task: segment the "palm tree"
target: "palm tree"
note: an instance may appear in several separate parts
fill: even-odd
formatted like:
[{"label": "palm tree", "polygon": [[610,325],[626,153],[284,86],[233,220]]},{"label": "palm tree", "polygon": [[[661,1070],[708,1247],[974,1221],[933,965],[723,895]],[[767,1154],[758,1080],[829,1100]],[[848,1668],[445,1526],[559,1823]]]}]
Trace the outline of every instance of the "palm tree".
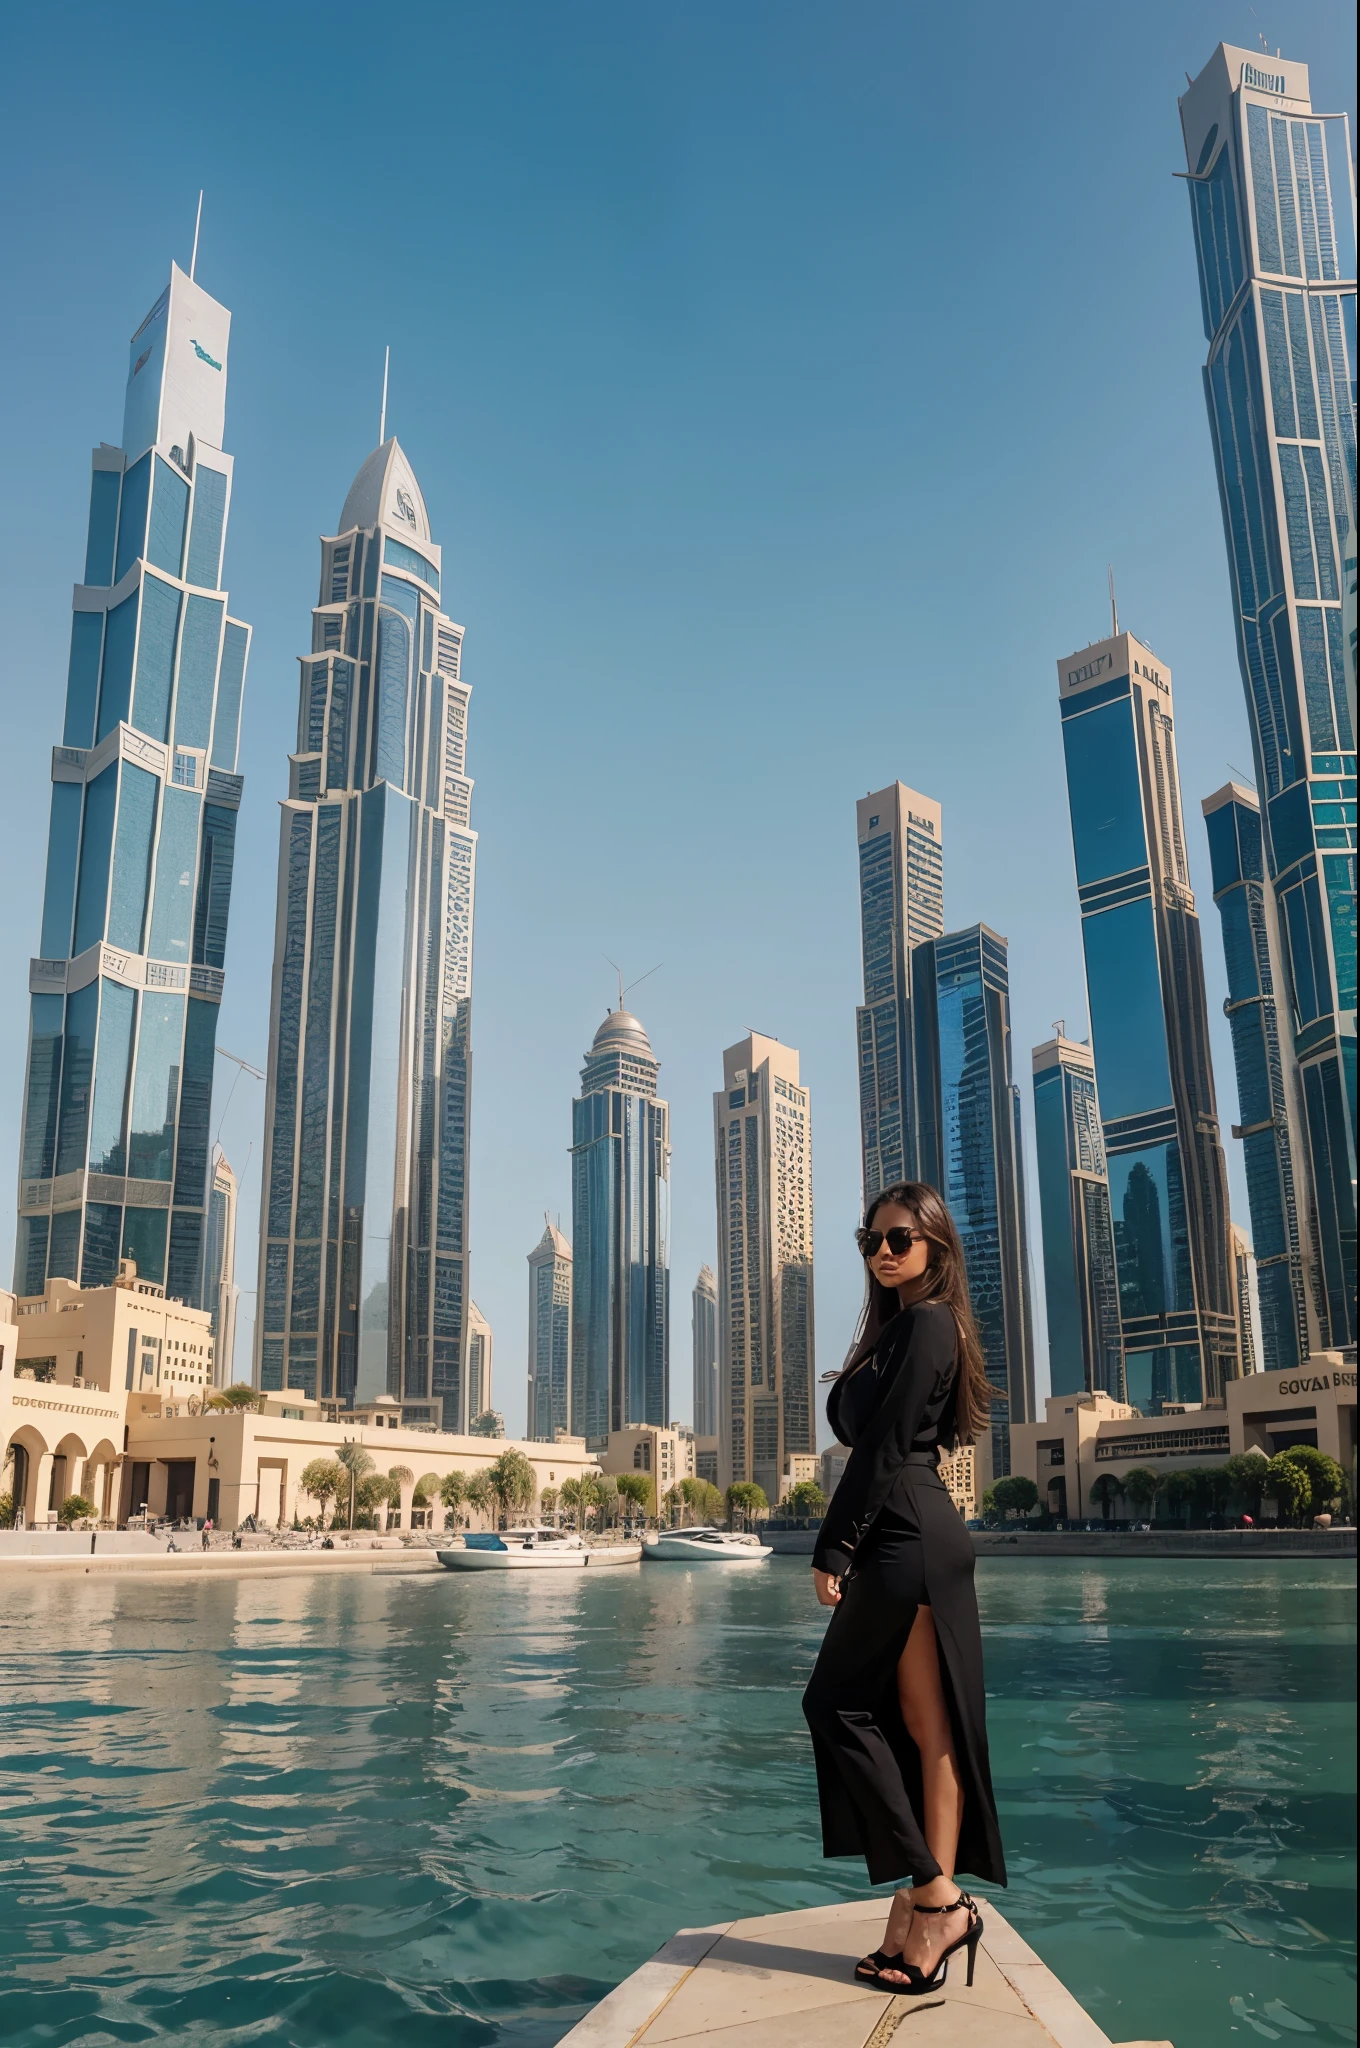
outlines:
[{"label": "palm tree", "polygon": [[533,1467],[523,1452],[509,1448],[493,1462],[486,1475],[508,1523],[531,1509],[536,1491],[536,1481]]},{"label": "palm tree", "polygon": [[768,1499],[764,1491],[758,1484],[748,1481],[736,1481],[727,1489],[726,1503],[730,1520],[744,1528],[748,1520],[768,1511]]},{"label": "palm tree", "polygon": [[1162,1486],[1164,1476],[1148,1468],[1135,1467],[1125,1473],[1122,1484],[1122,1490],[1129,1503],[1137,1513],[1145,1515],[1151,1520],[1157,1496]]},{"label": "palm tree", "polygon": [[439,1482],[438,1495],[446,1509],[451,1512],[456,1530],[459,1512],[469,1500],[469,1482],[466,1475],[456,1470],[449,1473]]},{"label": "palm tree", "polygon": [[348,1475],[348,1528],[353,1529],[356,1507],[361,1505],[358,1496],[360,1484],[375,1472],[374,1460],[357,1441],[347,1440],[337,1449],[337,1460]]},{"label": "palm tree", "polygon": [[482,1515],[494,1515],[498,1504],[495,1490],[486,1471],[477,1472],[467,1483],[465,1497],[468,1505]]},{"label": "palm tree", "polygon": [[249,1384],[238,1382],[217,1391],[208,1398],[205,1405],[209,1410],[218,1411],[258,1410],[263,1408],[264,1394]]},{"label": "palm tree", "polygon": [[588,1502],[587,1489],[589,1482],[580,1478],[569,1478],[562,1483],[559,1496],[560,1506],[573,1516],[579,1533],[583,1525],[584,1515]]},{"label": "palm tree", "polygon": [[544,1518],[554,1517],[558,1502],[558,1493],[555,1487],[549,1486],[542,1489],[540,1496],[540,1511]]},{"label": "palm tree", "polygon": [[320,1458],[310,1461],[301,1473],[299,1482],[302,1488],[320,1507],[322,1524],[324,1528],[327,1505],[336,1498],[343,1486],[348,1487],[348,1478],[345,1469],[337,1460]]},{"label": "palm tree", "polygon": [[1101,1507],[1103,1520],[1109,1522],[1113,1502],[1122,1492],[1121,1484],[1113,1473],[1102,1473],[1096,1479],[1090,1490],[1090,1500]]}]

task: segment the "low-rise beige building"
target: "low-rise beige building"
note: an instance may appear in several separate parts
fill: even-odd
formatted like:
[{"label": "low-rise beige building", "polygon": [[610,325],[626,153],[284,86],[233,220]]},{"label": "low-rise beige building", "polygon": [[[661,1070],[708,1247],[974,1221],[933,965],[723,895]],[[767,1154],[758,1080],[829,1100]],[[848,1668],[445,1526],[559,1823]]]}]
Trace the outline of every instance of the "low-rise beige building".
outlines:
[{"label": "low-rise beige building", "polygon": [[[397,1405],[380,1399],[358,1414],[324,1418],[320,1404],[290,1393],[257,1396],[258,1409],[213,1410],[209,1317],[170,1300],[126,1265],[114,1287],[82,1290],[61,1279],[49,1281],[44,1296],[18,1300],[0,1291],[0,1494],[9,1494],[25,1527],[46,1526],[72,1494],[90,1499],[97,1521],[120,1526],[141,1516],[204,1519],[231,1528],[250,1517],[270,1528],[315,1515],[320,1507],[301,1488],[301,1473],[314,1459],[333,1460],[346,1442],[362,1445],[379,1473],[397,1475],[401,1507],[390,1512],[389,1525],[411,1526],[412,1497],[421,1479],[484,1472],[505,1449],[524,1450],[539,1489],[600,1469],[582,1441],[519,1444],[404,1425]],[[442,1526],[443,1507],[434,1508],[433,1521]]]},{"label": "low-rise beige building", "polygon": [[1144,1466],[1159,1470],[1221,1464],[1231,1455],[1257,1450],[1267,1457],[1300,1442],[1318,1446],[1351,1473],[1356,1453],[1356,1370],[1354,1358],[1333,1350],[1312,1355],[1302,1368],[1283,1374],[1254,1373],[1226,1382],[1223,1402],[1201,1406],[1178,1406],[1149,1417],[1103,1393],[1048,1397],[1044,1421],[1012,1426],[1011,1472],[1033,1478],[1048,1512],[1061,1519],[1086,1519],[1096,1512],[1090,1490],[1103,1472],[1120,1482],[1129,1469]]},{"label": "low-rise beige building", "polygon": [[688,1427],[673,1424],[664,1426],[632,1425],[610,1433],[605,1450],[598,1454],[599,1469],[608,1477],[637,1472],[652,1478],[655,1483],[655,1508],[659,1510],[669,1490],[686,1478],[696,1476],[696,1437]]}]

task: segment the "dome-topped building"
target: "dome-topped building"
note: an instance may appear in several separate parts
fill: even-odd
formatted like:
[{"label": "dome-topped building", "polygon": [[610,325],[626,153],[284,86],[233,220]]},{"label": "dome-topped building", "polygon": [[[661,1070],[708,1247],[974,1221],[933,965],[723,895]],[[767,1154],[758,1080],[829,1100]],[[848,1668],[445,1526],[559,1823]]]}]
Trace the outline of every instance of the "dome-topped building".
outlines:
[{"label": "dome-topped building", "polygon": [[581,1096],[573,1103],[573,1281],[571,1361],[571,1428],[601,1449],[611,1433],[632,1424],[663,1424],[669,1415],[669,1109],[657,1093],[659,1066],[644,1026],[620,1004],[599,1025],[581,1071]]}]

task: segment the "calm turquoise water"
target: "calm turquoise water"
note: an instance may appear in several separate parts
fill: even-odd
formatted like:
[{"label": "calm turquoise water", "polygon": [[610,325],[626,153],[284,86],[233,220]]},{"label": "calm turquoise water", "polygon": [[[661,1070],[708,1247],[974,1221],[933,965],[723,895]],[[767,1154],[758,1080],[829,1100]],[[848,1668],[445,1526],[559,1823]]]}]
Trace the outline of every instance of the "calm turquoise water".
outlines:
[{"label": "calm turquoise water", "polygon": [[[855,1865],[821,1863],[799,1695],[822,1629],[802,1562],[779,1559],[755,1576],[661,1566],[563,1579],[55,1580],[0,1590],[0,1868],[0,2038],[13,2048],[140,2041],[544,2048],[678,1926],[827,1901],[863,1888]],[[1187,2048],[1252,2039],[1354,2041],[1354,1566],[1040,1563],[989,1559],[980,1566],[996,1784],[1013,1876],[1005,1909],[1117,2040],[1162,2035]]]}]

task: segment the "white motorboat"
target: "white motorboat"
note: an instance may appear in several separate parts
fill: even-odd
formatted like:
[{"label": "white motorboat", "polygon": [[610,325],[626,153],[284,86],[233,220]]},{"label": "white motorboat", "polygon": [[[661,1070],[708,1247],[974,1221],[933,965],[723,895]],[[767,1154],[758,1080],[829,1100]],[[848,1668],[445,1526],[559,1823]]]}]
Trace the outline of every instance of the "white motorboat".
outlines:
[{"label": "white motorboat", "polygon": [[527,1569],[579,1570],[637,1563],[642,1553],[641,1542],[590,1545],[576,1532],[528,1525],[502,1532],[469,1532],[455,1545],[437,1552],[441,1565],[452,1571],[475,1572]]},{"label": "white motorboat", "polygon": [[694,1527],[661,1531],[644,1545],[643,1556],[651,1561],[738,1565],[752,1565],[765,1562],[773,1553],[760,1544],[758,1536],[709,1527]]}]

